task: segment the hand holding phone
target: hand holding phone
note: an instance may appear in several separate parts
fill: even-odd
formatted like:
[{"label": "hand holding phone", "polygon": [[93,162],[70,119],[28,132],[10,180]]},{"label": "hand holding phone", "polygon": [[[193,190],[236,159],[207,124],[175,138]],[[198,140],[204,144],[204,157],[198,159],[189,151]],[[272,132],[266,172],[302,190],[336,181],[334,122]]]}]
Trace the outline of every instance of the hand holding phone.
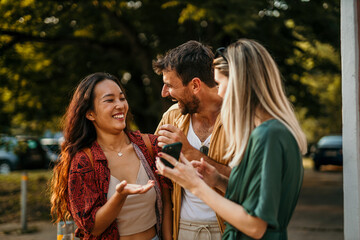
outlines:
[{"label": "hand holding phone", "polygon": [[[182,143],[180,142],[174,142],[176,143],[168,144],[164,146],[163,147],[161,151],[170,155],[176,159],[177,160],[179,160],[181,150],[182,146]],[[174,166],[166,160],[162,158],[160,158],[161,160],[167,167],[174,168]]]}]

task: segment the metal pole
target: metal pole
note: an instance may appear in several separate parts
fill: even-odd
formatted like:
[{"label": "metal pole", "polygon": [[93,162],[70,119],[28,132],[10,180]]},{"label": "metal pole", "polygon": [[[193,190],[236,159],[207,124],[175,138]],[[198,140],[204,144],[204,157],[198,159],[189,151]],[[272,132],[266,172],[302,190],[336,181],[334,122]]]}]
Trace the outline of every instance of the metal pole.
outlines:
[{"label": "metal pole", "polygon": [[21,230],[22,232],[26,232],[27,230],[27,190],[28,176],[26,171],[25,170],[22,174],[21,183]]}]

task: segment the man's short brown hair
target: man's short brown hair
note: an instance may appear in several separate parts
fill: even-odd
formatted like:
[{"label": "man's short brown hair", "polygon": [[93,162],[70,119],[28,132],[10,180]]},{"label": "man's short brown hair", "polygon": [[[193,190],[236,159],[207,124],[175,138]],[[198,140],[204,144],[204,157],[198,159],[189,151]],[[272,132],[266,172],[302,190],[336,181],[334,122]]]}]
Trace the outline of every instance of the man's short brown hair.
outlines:
[{"label": "man's short brown hair", "polygon": [[168,71],[175,70],[181,79],[184,86],[186,86],[193,78],[197,77],[208,86],[211,87],[217,86],[214,80],[213,63],[214,55],[209,47],[202,44],[202,43],[192,40],[170,50],[163,57],[162,55],[158,56],[156,60],[153,61],[153,68],[156,73],[160,75],[164,72]]}]

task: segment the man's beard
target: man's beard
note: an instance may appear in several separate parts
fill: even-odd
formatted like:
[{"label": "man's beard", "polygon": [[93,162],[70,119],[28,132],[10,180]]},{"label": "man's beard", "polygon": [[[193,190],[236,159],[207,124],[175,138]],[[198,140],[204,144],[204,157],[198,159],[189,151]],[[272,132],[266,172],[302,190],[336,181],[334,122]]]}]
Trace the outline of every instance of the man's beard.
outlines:
[{"label": "man's beard", "polygon": [[198,112],[198,108],[199,108],[200,101],[197,97],[193,95],[191,101],[190,101],[186,103],[182,101],[179,100],[178,102],[181,103],[180,108],[182,114],[184,115],[189,114],[193,114]]}]

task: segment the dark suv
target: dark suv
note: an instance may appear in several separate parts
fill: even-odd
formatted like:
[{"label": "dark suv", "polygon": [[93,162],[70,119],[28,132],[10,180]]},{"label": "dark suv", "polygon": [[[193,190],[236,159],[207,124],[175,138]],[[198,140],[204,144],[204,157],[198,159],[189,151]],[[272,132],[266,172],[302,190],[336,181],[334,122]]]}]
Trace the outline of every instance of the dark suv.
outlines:
[{"label": "dark suv", "polygon": [[321,138],[318,142],[316,146],[315,152],[313,154],[314,165],[314,169],[318,171],[322,165],[332,164],[333,165],[343,165],[343,161],[342,140],[342,136],[340,135],[329,135]]},{"label": "dark suv", "polygon": [[12,136],[6,136],[2,135],[0,138],[0,174],[9,173],[10,171],[24,169],[31,169],[48,168],[50,160],[46,152],[43,148],[39,141],[35,138],[31,137],[19,136],[14,137]]}]

